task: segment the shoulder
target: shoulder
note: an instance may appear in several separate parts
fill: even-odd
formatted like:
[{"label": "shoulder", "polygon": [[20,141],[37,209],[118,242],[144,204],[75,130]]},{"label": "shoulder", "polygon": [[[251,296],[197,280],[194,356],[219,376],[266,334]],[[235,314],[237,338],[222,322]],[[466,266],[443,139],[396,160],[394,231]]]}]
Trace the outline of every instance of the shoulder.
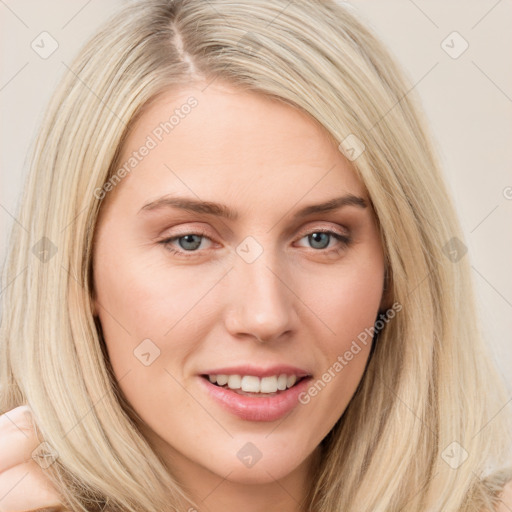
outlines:
[{"label": "shoulder", "polygon": [[500,500],[499,505],[496,512],[510,512],[512,509],[512,479],[503,487],[503,490],[500,495]]}]

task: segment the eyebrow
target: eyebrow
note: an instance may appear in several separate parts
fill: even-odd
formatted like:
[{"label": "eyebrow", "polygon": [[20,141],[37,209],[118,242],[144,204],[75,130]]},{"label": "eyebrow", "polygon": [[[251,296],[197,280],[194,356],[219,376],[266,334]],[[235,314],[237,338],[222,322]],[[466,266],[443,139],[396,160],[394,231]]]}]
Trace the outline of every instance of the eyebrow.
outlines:
[{"label": "eyebrow", "polygon": [[[138,213],[158,210],[171,207],[188,211],[221,217],[233,221],[238,219],[239,214],[227,206],[219,203],[205,201],[201,201],[190,198],[167,195],[159,198],[146,204],[140,209]],[[299,219],[317,213],[325,213],[339,209],[346,206],[353,206],[366,209],[368,205],[364,198],[349,193],[343,196],[331,199],[325,202],[306,206],[296,212],[292,218]]]}]

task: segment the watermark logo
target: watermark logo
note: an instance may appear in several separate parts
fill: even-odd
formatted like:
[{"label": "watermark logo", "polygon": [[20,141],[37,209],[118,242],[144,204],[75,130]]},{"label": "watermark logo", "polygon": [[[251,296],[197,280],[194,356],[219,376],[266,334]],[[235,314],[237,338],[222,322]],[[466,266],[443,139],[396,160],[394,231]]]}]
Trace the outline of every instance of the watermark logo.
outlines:
[{"label": "watermark logo", "polygon": [[248,236],[237,246],[236,251],[239,256],[247,263],[253,263],[263,252],[263,248],[254,237]]},{"label": "watermark logo", "polygon": [[349,161],[354,161],[364,152],[366,148],[364,144],[355,134],[350,134],[339,144],[338,148]]},{"label": "watermark logo", "polygon": [[443,251],[450,261],[454,263],[458,262],[468,251],[467,247],[461,240],[456,237],[451,238],[443,247]]},{"label": "watermark logo", "polygon": [[252,468],[262,457],[262,453],[252,442],[248,442],[237,452],[237,456],[242,463],[248,468]]},{"label": "watermark logo", "polygon": [[453,59],[457,59],[469,48],[469,44],[466,39],[464,39],[460,33],[456,31],[452,31],[441,43],[441,48]]},{"label": "watermark logo", "polygon": [[456,441],[452,441],[442,452],[441,457],[452,469],[458,469],[465,461],[469,455],[462,445]]},{"label": "watermark logo", "polygon": [[145,339],[135,348],[133,352],[135,357],[145,366],[149,366],[159,357],[161,352],[158,346],[150,339]]},{"label": "watermark logo", "polygon": [[36,449],[32,451],[31,457],[42,469],[46,469],[54,463],[58,457],[58,453],[51,446],[48,442],[44,441],[38,445]]},{"label": "watermark logo", "polygon": [[56,39],[52,36],[46,31],[42,31],[31,43],[31,48],[43,59],[47,59],[58,49],[59,45]]},{"label": "watermark logo", "polygon": [[44,235],[40,240],[33,245],[32,249],[32,253],[43,263],[48,262],[57,253],[58,249],[56,245],[48,238]]}]

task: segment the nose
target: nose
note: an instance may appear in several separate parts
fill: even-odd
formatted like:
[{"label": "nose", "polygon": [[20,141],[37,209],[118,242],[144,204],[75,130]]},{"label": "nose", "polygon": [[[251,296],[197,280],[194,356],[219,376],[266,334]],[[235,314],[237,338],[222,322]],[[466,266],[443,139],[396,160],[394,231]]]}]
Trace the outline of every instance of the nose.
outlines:
[{"label": "nose", "polygon": [[225,320],[226,328],[231,335],[237,338],[246,337],[251,337],[260,342],[267,342],[276,340],[295,329],[298,317],[296,313],[296,299],[289,282],[288,274],[272,255],[270,250],[265,250],[254,262],[248,263],[241,258],[237,258],[232,269],[229,273],[229,291],[226,297],[227,311]]}]

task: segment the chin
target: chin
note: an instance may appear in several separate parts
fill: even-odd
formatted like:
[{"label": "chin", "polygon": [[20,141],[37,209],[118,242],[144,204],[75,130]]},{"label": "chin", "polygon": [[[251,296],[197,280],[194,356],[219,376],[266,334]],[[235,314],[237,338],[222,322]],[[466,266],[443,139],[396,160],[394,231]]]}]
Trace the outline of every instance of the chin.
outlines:
[{"label": "chin", "polygon": [[[297,459],[296,449],[290,446],[291,453],[287,454],[281,451],[267,450],[266,454],[262,449],[261,456],[258,460],[250,461],[241,450],[235,455],[235,459],[226,460],[224,464],[209,469],[219,475],[226,478],[230,482],[242,484],[269,484],[284,478],[295,470],[306,460],[304,459]],[[247,453],[251,450],[246,448]]]}]

